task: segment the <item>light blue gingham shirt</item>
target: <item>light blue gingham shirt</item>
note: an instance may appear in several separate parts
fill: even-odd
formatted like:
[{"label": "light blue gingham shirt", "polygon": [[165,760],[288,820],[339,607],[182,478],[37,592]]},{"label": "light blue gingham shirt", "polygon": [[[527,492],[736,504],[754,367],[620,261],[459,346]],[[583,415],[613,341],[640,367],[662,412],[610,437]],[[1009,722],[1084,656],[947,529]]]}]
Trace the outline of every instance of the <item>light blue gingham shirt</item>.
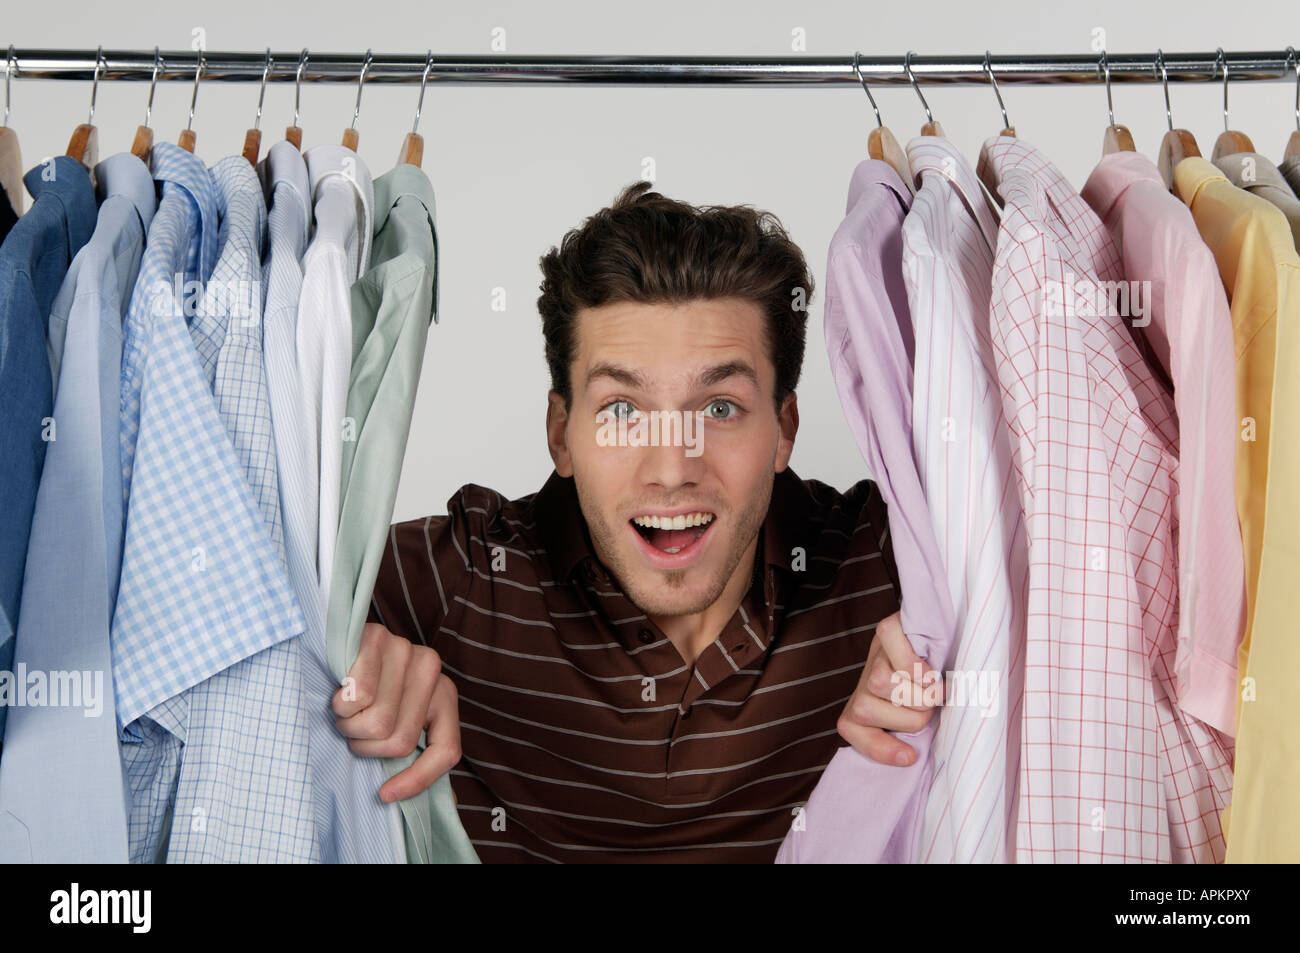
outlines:
[{"label": "light blue gingham shirt", "polygon": [[127,508],[120,591],[112,626],[113,669],[123,754],[130,792],[129,829],[131,859],[135,862],[165,860],[164,830],[179,823],[202,828],[212,814],[172,818],[180,760],[190,720],[187,690],[259,652],[302,633],[306,624],[215,402],[185,318],[194,316],[193,288],[200,289],[212,273],[217,254],[218,212],[211,180],[200,159],[165,141],[154,146],[151,166],[162,191],[126,319],[121,392],[122,459]]},{"label": "light blue gingham shirt", "polygon": [[399,807],[379,801],[378,790],[386,778],[381,760],[354,756],[335,724],[330,701],[338,686],[326,661],[325,612],[317,569],[317,519],[315,469],[307,457],[305,428],[313,425],[304,406],[296,352],[298,314],[303,276],[302,261],[310,238],[312,189],[305,159],[290,142],[274,143],[259,169],[269,204],[269,241],[263,265],[264,327],[263,347],[273,423],[288,564],[293,585],[307,621],[307,631],[300,643],[304,694],[309,722],[317,833],[322,861],[333,863],[396,863],[405,861],[404,835]]},{"label": "light blue gingham shirt", "polygon": [[[174,809],[175,817],[191,821],[172,825],[167,862],[291,863],[319,861],[306,710],[303,703],[299,640],[290,638],[220,672],[188,691],[188,726]],[[267,229],[267,213],[261,185],[252,166],[240,155],[219,160],[209,169],[221,217],[217,261],[190,331],[201,321],[213,332],[203,340],[219,342],[214,354],[196,346],[202,364],[211,360],[215,400],[280,562],[285,556],[272,419],[262,351],[261,257]]]},{"label": "light blue gingham shirt", "polygon": [[100,206],[93,235],[74,258],[50,311],[48,345],[55,388],[54,411],[58,437],[49,443],[36,500],[16,642],[16,662],[31,671],[72,672],[80,689],[78,704],[16,707],[10,714],[0,772],[0,826],[21,833],[21,844],[0,833],[0,862],[71,863],[126,863],[127,820],[111,673],[110,627],[120,565],[123,506],[118,428],[123,319],[140,265],[145,236],[157,204],[153,179],[142,160],[128,152],[108,157],[95,167]]}]

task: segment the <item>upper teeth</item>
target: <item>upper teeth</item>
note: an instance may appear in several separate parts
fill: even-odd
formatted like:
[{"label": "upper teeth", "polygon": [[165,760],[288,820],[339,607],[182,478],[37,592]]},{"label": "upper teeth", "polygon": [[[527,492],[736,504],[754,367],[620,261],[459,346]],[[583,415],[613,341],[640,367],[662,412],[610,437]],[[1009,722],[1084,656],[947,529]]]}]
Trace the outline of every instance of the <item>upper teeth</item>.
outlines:
[{"label": "upper teeth", "polygon": [[660,529],[673,529],[680,530],[699,525],[706,525],[714,518],[712,513],[697,512],[670,517],[663,517],[652,515],[634,517],[632,521],[639,526]]}]

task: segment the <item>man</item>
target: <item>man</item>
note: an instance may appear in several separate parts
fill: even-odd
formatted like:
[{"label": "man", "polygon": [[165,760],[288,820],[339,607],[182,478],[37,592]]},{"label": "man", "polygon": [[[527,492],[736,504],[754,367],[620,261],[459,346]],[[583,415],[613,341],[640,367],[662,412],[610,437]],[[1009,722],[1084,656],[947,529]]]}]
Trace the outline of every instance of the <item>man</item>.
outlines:
[{"label": "man", "polygon": [[910,764],[912,750],[885,732],[918,730],[931,712],[891,705],[891,674],[919,664],[897,623],[898,592],[884,504],[873,481],[863,480],[842,495],[819,481],[801,481],[788,466],[799,422],[795,393],[804,351],[806,304],[814,287],[802,254],[773,217],[748,207],[693,207],[654,193],[644,181],[631,186],[543,257],[540,307],[551,377],[546,433],[555,471],[540,491],[515,501],[471,483],[448,501],[448,515],[395,523],[373,595],[371,615],[355,667],[356,699],[334,698],[339,727],[361,757],[409,754],[424,730],[429,742],[419,759],[380,790],[387,800],[409,797],[449,771],[461,820],[483,862],[770,862],[825,766],[845,742],[884,763]]}]

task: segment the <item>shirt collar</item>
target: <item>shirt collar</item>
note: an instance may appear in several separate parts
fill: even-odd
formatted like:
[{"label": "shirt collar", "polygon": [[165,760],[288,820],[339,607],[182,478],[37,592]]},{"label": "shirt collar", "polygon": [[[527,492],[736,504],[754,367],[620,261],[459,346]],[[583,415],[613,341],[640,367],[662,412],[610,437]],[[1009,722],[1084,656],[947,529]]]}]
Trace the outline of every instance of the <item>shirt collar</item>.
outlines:
[{"label": "shirt collar", "polygon": [[846,205],[846,215],[873,189],[884,188],[893,192],[903,210],[910,209],[912,194],[893,167],[882,160],[866,159],[859,162],[852,175]]},{"label": "shirt collar", "polygon": [[44,197],[48,201],[57,201],[63,208],[63,222],[69,246],[74,252],[88,241],[96,224],[97,210],[95,195],[88,170],[77,160],[69,156],[59,155],[38,164],[28,171],[24,177],[24,183],[34,202]]},{"label": "shirt collar", "polygon": [[274,203],[275,192],[282,187],[295,193],[301,202],[306,216],[295,216],[294,224],[299,231],[299,244],[304,247],[309,237],[310,221],[309,197],[311,193],[310,180],[306,163],[301,152],[289,140],[280,140],[271,146],[266,157],[259,163],[258,172],[262,182],[264,199],[269,209]]},{"label": "shirt collar", "polygon": [[931,171],[947,180],[959,195],[971,216],[977,222],[990,249],[996,249],[999,222],[989,207],[974,170],[949,139],[937,136],[918,136],[907,142],[906,151],[910,168],[917,183],[924,183],[922,172]]},{"label": "shirt collar", "polygon": [[153,178],[147,165],[137,156],[130,152],[121,152],[106,158],[95,166],[96,194],[101,205],[111,196],[121,196],[127,199],[134,205],[146,234],[157,207],[157,195]]},{"label": "shirt collar", "polygon": [[222,218],[226,218],[233,202],[246,202],[256,208],[257,232],[253,237],[257,251],[260,257],[260,246],[266,231],[267,217],[266,205],[257,173],[251,163],[241,155],[232,155],[219,160],[211,166],[210,175]]},{"label": "shirt collar", "polygon": [[360,217],[356,224],[358,244],[357,264],[358,272],[364,274],[368,267],[371,241],[374,228],[374,184],[368,168],[357,152],[338,144],[323,144],[312,147],[303,154],[308,170],[313,206],[323,182],[337,178],[348,182],[353,188],[362,206]]},{"label": "shirt collar", "polygon": [[1280,188],[1289,198],[1294,198],[1294,194],[1285,179],[1275,165],[1265,156],[1252,152],[1243,152],[1224,155],[1212,162],[1234,186],[1251,190],[1266,187]]},{"label": "shirt collar", "polygon": [[407,163],[399,163],[393,169],[374,179],[374,234],[379,235],[392,209],[402,197],[409,196],[420,202],[425,210],[434,244],[433,283],[433,308],[432,321],[438,323],[440,294],[439,271],[439,257],[437,249],[436,205],[432,183],[420,167]]},{"label": "shirt collar", "polygon": [[1199,192],[1209,183],[1216,180],[1231,184],[1222,172],[1212,163],[1202,157],[1186,157],[1174,167],[1174,191],[1189,207],[1193,204]]},{"label": "shirt collar", "polygon": [[[604,578],[609,577],[595,555],[573,479],[562,477],[554,470],[545,484],[533,497],[531,517],[547,554],[555,583],[562,584],[569,582],[575,570],[588,563]],[[766,568],[792,573],[792,552],[796,546],[807,546],[807,529],[811,508],[811,497],[805,484],[790,467],[774,475],[771,500],[761,533],[763,562]],[[770,571],[765,576],[765,594],[770,604],[775,595]]]},{"label": "shirt collar", "polygon": [[1093,170],[1080,193],[1101,219],[1105,220],[1126,190],[1135,183],[1145,182],[1157,184],[1163,192],[1165,186],[1158,168],[1147,156],[1137,152],[1119,151],[1104,156]]},{"label": "shirt collar", "polygon": [[211,274],[216,262],[219,227],[219,214],[212,182],[204,163],[190,152],[172,143],[163,141],[155,144],[151,151],[151,168],[153,177],[156,181],[182,188],[189,194],[196,206],[199,213],[200,273],[205,278]]}]

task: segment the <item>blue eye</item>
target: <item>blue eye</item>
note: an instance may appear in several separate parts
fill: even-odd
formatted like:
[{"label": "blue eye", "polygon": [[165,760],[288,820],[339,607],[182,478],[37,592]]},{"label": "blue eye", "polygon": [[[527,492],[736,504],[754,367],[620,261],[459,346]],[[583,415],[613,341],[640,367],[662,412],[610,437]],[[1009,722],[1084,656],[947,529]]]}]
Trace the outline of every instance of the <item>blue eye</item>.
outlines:
[{"label": "blue eye", "polygon": [[[734,417],[740,411],[735,403],[731,401],[722,399],[718,399],[709,403],[707,412],[709,419],[720,420],[725,420]],[[718,407],[730,408],[730,412],[723,414],[716,413]]]},{"label": "blue eye", "polygon": [[631,419],[638,412],[628,400],[616,400],[606,405],[601,412],[602,414],[607,413],[611,414],[617,419]]}]

